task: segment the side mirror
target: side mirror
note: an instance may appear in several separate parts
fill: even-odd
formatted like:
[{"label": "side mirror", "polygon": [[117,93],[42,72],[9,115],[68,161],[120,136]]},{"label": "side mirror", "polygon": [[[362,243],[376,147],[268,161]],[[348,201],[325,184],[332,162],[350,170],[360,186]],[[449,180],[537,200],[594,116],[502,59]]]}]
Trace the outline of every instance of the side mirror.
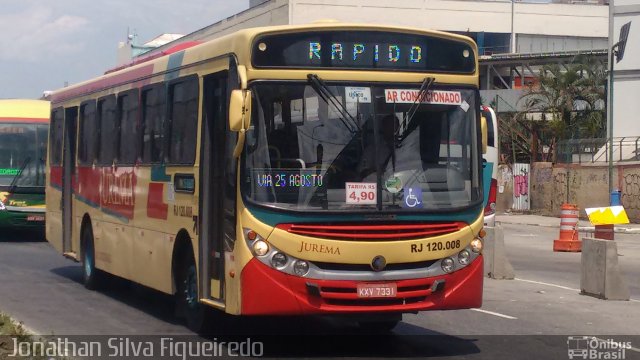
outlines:
[{"label": "side mirror", "polygon": [[233,90],[230,97],[229,112],[229,127],[231,131],[239,132],[248,128],[250,124],[251,110],[251,92],[247,90]]},{"label": "side mirror", "polygon": [[481,116],[481,126],[482,146],[482,153],[486,155],[488,143],[488,132],[487,119],[483,116]]}]

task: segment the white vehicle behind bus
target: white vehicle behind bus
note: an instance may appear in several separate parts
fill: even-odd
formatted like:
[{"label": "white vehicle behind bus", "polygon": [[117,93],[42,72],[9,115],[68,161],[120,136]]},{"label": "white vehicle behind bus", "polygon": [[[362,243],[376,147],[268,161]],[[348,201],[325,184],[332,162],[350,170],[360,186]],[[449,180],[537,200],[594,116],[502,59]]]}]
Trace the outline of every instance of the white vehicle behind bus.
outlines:
[{"label": "white vehicle behind bus", "polygon": [[493,109],[487,106],[481,105],[481,114],[487,119],[488,139],[486,153],[482,155],[485,162],[484,172],[485,171],[485,185],[485,199],[484,222],[485,226],[493,227],[495,223],[496,200],[497,194],[497,180],[498,152],[499,143],[497,118]]}]

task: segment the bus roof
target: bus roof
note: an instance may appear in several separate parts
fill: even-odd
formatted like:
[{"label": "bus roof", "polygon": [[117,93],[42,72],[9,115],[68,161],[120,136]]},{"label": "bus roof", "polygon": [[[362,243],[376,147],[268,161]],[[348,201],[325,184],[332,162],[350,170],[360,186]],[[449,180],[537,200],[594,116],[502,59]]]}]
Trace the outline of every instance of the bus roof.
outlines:
[{"label": "bus roof", "polygon": [[[411,33],[449,39],[469,44],[474,50],[477,70],[477,46],[471,38],[461,35],[433,30],[386,25],[361,24],[333,22],[298,25],[286,25],[259,27],[243,29],[199,44],[193,44],[176,54],[183,54],[181,58],[187,64],[233,54],[241,65],[247,65],[247,70],[251,68],[250,56],[252,43],[256,37],[267,34],[283,33],[318,30],[363,30]],[[129,67],[114,69],[101,76],[54,91],[50,96],[54,104],[73,98],[123,85],[130,82],[142,82],[154,76],[163,75],[174,70],[170,57],[177,53],[155,54],[151,51],[147,61],[133,61]],[[185,64],[177,64],[178,69]]]},{"label": "bus roof", "polygon": [[0,99],[0,123],[5,122],[27,122],[48,123],[50,114],[50,102],[45,100],[21,99]]}]

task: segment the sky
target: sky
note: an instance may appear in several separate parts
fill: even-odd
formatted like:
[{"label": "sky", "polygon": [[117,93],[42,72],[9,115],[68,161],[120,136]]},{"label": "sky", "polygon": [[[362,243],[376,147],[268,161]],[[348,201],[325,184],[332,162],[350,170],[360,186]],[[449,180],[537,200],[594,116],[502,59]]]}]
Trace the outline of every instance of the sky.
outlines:
[{"label": "sky", "polygon": [[115,67],[118,43],[127,40],[127,30],[137,33],[139,45],[165,33],[187,34],[249,8],[249,0],[0,0],[0,98],[40,98],[45,90],[54,90],[63,87],[65,83],[74,84],[103,74],[105,70]]}]

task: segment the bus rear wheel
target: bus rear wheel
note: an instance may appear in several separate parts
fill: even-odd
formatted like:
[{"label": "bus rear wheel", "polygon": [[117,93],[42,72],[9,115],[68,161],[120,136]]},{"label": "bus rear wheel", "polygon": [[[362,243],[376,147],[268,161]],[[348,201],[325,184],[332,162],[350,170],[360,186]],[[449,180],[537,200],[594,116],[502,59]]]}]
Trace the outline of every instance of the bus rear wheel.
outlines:
[{"label": "bus rear wheel", "polygon": [[185,319],[187,327],[194,332],[201,333],[207,329],[208,321],[208,312],[204,305],[199,302],[197,271],[193,254],[191,251],[184,251],[177,269],[177,287],[176,298],[177,314]]},{"label": "bus rear wheel", "polygon": [[84,230],[82,234],[82,257],[83,281],[85,288],[92,290],[96,290],[99,286],[101,274],[100,270],[97,269],[95,265],[95,253],[94,240],[91,225],[88,225]]}]

